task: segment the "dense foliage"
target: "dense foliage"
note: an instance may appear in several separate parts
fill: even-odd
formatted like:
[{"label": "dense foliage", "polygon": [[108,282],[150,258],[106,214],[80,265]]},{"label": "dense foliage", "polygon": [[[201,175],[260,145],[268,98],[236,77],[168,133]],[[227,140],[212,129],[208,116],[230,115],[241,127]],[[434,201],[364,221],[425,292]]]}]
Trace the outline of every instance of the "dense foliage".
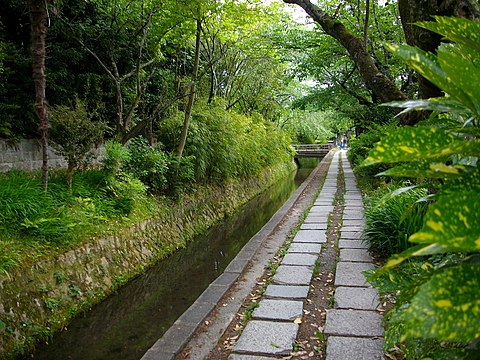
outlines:
[{"label": "dense foliage", "polygon": [[416,245],[401,253],[391,257],[383,268],[373,273],[369,280],[382,291],[400,292],[395,308],[389,315],[389,323],[386,339],[387,348],[399,343],[407,358],[465,358],[478,355],[477,342],[480,335],[480,296],[479,267],[480,201],[479,194],[480,174],[477,161],[480,154],[480,143],[478,139],[478,122],[480,111],[479,93],[480,73],[478,66],[480,59],[480,23],[463,19],[437,17],[435,22],[418,24],[443,36],[448,42],[442,43],[435,55],[407,46],[391,46],[393,53],[402,59],[446,93],[446,97],[412,101],[394,105],[403,107],[408,111],[422,109],[433,111],[429,119],[414,127],[401,128],[383,137],[370,153],[365,161],[365,165],[383,163],[398,165],[384,172],[385,175],[427,179],[430,195],[423,200],[430,201],[423,226],[409,237],[409,241]]}]

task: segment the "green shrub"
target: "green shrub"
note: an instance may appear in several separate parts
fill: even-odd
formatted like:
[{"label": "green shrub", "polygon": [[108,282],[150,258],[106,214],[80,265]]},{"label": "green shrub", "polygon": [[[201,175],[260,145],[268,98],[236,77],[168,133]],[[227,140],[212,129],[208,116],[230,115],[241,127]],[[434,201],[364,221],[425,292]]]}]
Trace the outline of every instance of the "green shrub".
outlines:
[{"label": "green shrub", "polygon": [[347,155],[349,161],[353,167],[362,172],[362,175],[373,176],[382,171],[388,168],[386,165],[380,165],[358,168],[357,168],[365,159],[368,155],[369,151],[373,148],[376,143],[380,141],[381,137],[385,134],[394,131],[397,125],[397,121],[393,120],[388,123],[383,125],[375,124],[371,125],[369,129],[358,136],[351,139],[349,143],[349,148]]},{"label": "green shrub", "polygon": [[105,174],[105,186],[104,193],[112,199],[112,207],[122,215],[128,215],[133,209],[135,200],[141,199],[148,187],[138,179],[123,170],[130,159],[130,153],[121,144],[110,142],[105,145],[105,156],[102,161]]},{"label": "green shrub", "polygon": [[388,257],[396,253],[401,252],[414,245],[407,240],[411,235],[421,229],[426,211],[428,206],[427,202],[417,202],[420,198],[425,197],[427,193],[425,189],[415,189],[391,197],[391,189],[387,188],[369,199],[365,209],[366,223],[364,234],[365,238],[369,241],[370,249],[384,257]]},{"label": "green shrub", "polygon": [[80,100],[76,99],[74,108],[62,105],[56,106],[50,109],[51,117],[51,128],[49,133],[52,141],[52,145],[56,153],[66,158],[68,164],[67,173],[67,182],[70,190],[72,190],[73,172],[80,166],[88,164],[93,156],[93,145],[97,142],[103,139],[104,132],[106,128],[104,123],[92,121],[93,114],[89,113],[84,105]]},{"label": "green shrub", "polygon": [[160,193],[166,190],[167,184],[166,173],[168,169],[167,164],[168,159],[166,154],[158,148],[150,146],[145,138],[141,137],[136,137],[128,143],[129,158],[125,161],[124,170],[129,173],[135,178],[140,180],[144,185],[148,186],[149,191],[153,193]]},{"label": "green shrub", "polygon": [[173,197],[177,197],[183,193],[187,192],[195,179],[194,165],[192,156],[183,156],[179,159],[176,154],[167,154],[167,159],[166,184],[167,184],[166,195]]}]

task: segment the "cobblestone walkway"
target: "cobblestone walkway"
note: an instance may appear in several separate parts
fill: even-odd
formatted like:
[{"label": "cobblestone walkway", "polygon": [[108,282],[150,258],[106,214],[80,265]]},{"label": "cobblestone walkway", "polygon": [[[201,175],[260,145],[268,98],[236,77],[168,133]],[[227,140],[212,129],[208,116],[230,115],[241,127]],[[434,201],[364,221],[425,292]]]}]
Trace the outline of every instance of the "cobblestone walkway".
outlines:
[{"label": "cobblestone walkway", "polygon": [[290,354],[299,329],[296,319],[301,318],[303,313],[303,304],[307,297],[315,263],[323,245],[327,242],[326,235],[329,214],[334,210],[333,203],[337,189],[337,182],[341,156],[345,182],[345,202],[339,247],[341,260],[337,263],[335,281],[335,301],[334,308],[328,310],[324,332],[327,338],[327,360],[373,360],[382,358],[383,336],[382,316],[377,310],[379,305],[378,293],[366,283],[361,272],[373,267],[372,260],[365,246],[359,238],[364,224],[363,205],[362,198],[344,151],[336,152],[331,164],[323,187],[319,195],[283,259],[263,297],[234,348],[229,360],[257,360],[277,358]]}]

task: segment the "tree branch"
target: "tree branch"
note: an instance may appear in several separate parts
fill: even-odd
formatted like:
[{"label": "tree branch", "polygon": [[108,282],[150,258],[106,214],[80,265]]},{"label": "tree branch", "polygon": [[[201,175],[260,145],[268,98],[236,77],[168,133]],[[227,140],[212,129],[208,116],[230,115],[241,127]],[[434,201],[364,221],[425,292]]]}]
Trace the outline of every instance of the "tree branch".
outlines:
[{"label": "tree branch", "polygon": [[354,35],[340,22],[335,20],[316,5],[312,4],[309,0],[284,0],[284,3],[295,4],[303,8],[307,14],[311,16],[315,22],[319,24],[325,32],[337,40],[348,52],[350,56],[357,66],[361,76],[366,86],[374,92],[382,102],[388,102],[398,100],[406,100],[406,96],[398,89],[394,82],[379,70],[368,53],[362,40]]}]

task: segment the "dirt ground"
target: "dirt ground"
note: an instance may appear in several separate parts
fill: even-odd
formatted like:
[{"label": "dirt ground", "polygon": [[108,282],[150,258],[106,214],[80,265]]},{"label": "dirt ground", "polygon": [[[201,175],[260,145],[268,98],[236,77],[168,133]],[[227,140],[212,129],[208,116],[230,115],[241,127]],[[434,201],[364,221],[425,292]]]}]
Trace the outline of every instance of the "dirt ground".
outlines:
[{"label": "dirt ground", "polygon": [[[273,276],[275,270],[281,261],[284,250],[290,243],[299,226],[304,215],[311,206],[322,186],[331,161],[331,154],[323,160],[303,192],[266,241],[281,240],[287,239],[280,250],[270,259],[261,276],[255,279],[255,283],[241,303],[240,307],[227,327],[222,330],[222,335],[211,344],[203,344],[210,348],[208,355],[196,356],[197,349],[194,341],[189,343],[183,351],[177,356],[175,360],[201,358],[211,360],[223,360],[228,358],[251,313],[255,307]],[[339,172],[338,187],[334,210],[329,219],[329,224],[327,232],[327,244],[323,247],[316,266],[308,297],[304,304],[304,312],[297,337],[297,341],[291,354],[287,359],[325,359],[325,342],[323,336],[323,328],[325,324],[326,310],[333,307],[334,277],[335,265],[337,260],[339,232],[343,207],[343,192],[344,188],[343,173]],[[235,284],[230,291],[226,294],[218,306],[204,322],[193,339],[202,337],[215,322],[218,315],[234,297],[236,290]]]}]

